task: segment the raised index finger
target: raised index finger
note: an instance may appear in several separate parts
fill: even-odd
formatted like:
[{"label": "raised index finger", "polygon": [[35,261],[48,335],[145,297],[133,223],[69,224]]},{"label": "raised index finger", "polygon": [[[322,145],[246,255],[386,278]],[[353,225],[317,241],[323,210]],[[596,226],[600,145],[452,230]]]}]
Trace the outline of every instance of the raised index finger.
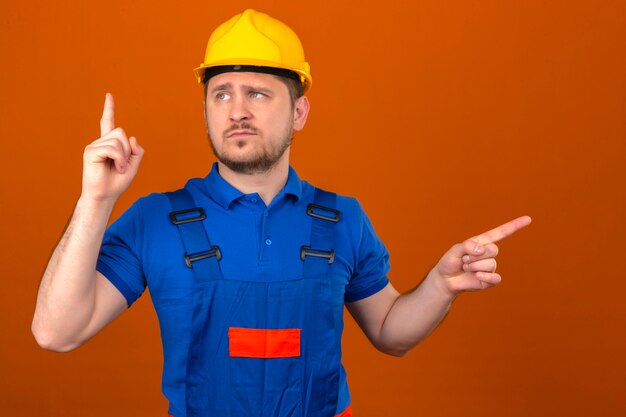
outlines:
[{"label": "raised index finger", "polygon": [[475,237],[472,240],[482,245],[497,242],[511,235],[520,229],[530,224],[532,219],[528,216],[522,216],[499,226]]},{"label": "raised index finger", "polygon": [[105,101],[104,106],[102,117],[100,122],[101,136],[102,137],[109,133],[115,128],[114,113],[114,102],[112,94],[107,93],[105,97]]}]

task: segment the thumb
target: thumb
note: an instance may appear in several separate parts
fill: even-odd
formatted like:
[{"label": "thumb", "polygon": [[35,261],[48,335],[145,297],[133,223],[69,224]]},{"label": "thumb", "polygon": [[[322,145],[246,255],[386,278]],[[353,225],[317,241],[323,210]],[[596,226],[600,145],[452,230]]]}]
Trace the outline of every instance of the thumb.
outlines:
[{"label": "thumb", "polygon": [[462,259],[466,255],[481,255],[485,249],[484,245],[479,243],[476,238],[470,238],[463,242],[455,245],[448,251],[447,255],[454,259]]},{"label": "thumb", "polygon": [[144,149],[139,144],[135,136],[131,136],[129,139],[130,148],[131,152],[128,160],[131,165],[137,166],[141,161],[143,157],[144,153]]},{"label": "thumb", "polygon": [[129,142],[131,149],[131,153],[130,157],[133,158],[133,157],[137,157],[141,158],[142,157],[144,153],[144,149],[140,146],[136,138],[137,137],[132,136],[129,138]]}]

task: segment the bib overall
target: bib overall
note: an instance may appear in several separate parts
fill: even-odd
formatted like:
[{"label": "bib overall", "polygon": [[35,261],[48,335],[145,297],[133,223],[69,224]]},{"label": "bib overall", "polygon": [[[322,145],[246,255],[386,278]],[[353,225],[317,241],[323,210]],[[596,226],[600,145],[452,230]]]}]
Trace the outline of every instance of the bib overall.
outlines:
[{"label": "bib overall", "polygon": [[[213,246],[203,225],[204,211],[196,205],[186,189],[168,194],[174,210],[169,217],[177,226],[186,251],[185,260],[194,273],[192,331],[186,373],[186,417],[332,417],[336,415],[341,367],[341,341],[344,287],[333,278],[335,223],[340,221],[340,213],[334,209],[336,195],[317,189],[314,201],[303,215],[303,221],[311,221],[311,242],[303,242],[299,255],[303,262],[303,277],[267,282],[225,280],[220,269],[221,252],[218,246]],[[340,416],[352,416],[349,406]]]}]

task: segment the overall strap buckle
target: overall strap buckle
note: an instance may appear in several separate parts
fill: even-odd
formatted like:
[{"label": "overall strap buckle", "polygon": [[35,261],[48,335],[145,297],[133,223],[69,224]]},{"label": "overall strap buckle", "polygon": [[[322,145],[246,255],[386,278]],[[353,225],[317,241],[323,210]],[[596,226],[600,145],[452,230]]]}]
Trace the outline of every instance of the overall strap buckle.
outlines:
[{"label": "overall strap buckle", "polygon": [[307,207],[307,214],[312,217],[333,222],[334,223],[339,222],[341,213],[340,211],[332,208],[322,206],[314,203],[310,203]]},{"label": "overall strap buckle", "polygon": [[192,263],[200,260],[212,257],[216,257],[217,261],[221,261],[222,255],[220,249],[217,245],[211,246],[211,250],[191,255],[185,252],[184,257],[186,265],[189,269],[193,267]]},{"label": "overall strap buckle", "polygon": [[310,256],[315,257],[324,258],[328,259],[328,264],[332,264],[334,261],[334,248],[327,251],[324,250],[314,249],[309,246],[303,245],[301,248],[300,254],[301,260],[305,260],[306,256]]},{"label": "overall strap buckle", "polygon": [[[174,225],[177,225],[189,223],[197,221],[201,221],[206,219],[206,213],[202,208],[198,207],[193,208],[175,211],[169,213],[170,219]],[[185,216],[192,213],[196,213],[196,216]]]}]

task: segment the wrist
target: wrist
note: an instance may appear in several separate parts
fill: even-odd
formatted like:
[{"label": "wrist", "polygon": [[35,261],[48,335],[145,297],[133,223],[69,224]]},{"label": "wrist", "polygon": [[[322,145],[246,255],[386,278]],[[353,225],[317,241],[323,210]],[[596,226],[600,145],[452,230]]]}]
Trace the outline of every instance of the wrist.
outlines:
[{"label": "wrist", "polygon": [[82,194],[77,201],[75,209],[75,213],[79,213],[84,216],[94,219],[92,218],[104,217],[107,221],[112,211],[116,201],[116,199],[98,199]]},{"label": "wrist", "polygon": [[452,303],[460,293],[452,290],[448,285],[447,280],[435,267],[428,274],[424,282],[426,284],[430,286],[437,297],[445,300]]}]

